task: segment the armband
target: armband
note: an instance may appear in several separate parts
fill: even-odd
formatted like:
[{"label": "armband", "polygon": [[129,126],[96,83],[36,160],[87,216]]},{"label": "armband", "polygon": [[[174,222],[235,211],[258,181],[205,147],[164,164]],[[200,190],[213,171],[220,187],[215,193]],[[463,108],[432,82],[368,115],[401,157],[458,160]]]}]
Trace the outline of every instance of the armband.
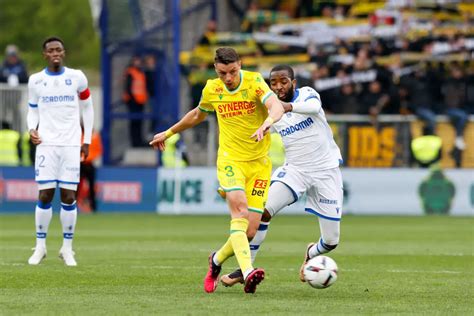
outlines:
[{"label": "armband", "polygon": [[175,133],[170,129],[169,129],[165,131],[165,136],[168,138],[174,135]]}]

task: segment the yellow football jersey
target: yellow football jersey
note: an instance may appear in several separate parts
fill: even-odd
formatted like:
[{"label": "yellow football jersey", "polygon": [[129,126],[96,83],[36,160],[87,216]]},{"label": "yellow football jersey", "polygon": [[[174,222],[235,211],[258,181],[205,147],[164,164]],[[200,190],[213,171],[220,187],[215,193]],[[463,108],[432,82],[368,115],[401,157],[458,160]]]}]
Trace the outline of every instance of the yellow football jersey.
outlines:
[{"label": "yellow football jersey", "polygon": [[265,100],[273,93],[265,82],[260,73],[240,70],[240,84],[235,90],[229,91],[223,82],[219,78],[208,80],[203,90],[199,106],[199,110],[207,112],[215,112],[218,120],[219,130],[219,144],[218,157],[223,157],[239,161],[248,161],[260,158],[268,154],[270,143],[270,136],[267,134],[261,142],[257,142],[249,137],[261,126],[268,115],[268,111],[264,104]]}]

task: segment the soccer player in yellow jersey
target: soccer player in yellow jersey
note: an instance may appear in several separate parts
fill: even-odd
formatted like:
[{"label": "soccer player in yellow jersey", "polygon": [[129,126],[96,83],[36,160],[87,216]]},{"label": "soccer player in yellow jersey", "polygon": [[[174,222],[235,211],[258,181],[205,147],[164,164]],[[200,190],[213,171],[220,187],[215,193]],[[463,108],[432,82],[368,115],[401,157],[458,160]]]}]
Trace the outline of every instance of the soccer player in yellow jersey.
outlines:
[{"label": "soccer player in yellow jersey", "polygon": [[[156,149],[164,150],[166,138],[194,126],[202,122],[210,112],[215,112],[218,120],[219,130],[219,146],[217,162],[217,174],[220,186],[226,191],[228,206],[231,214],[230,235],[227,241],[218,251],[211,254],[209,258],[209,270],[204,280],[204,290],[209,293],[214,292],[218,284],[218,279],[222,263],[234,254],[244,276],[244,292],[254,293],[258,284],[264,279],[264,270],[253,268],[251,261],[249,244],[246,233],[247,229],[257,231],[263,209],[272,168],[268,153],[271,137],[266,133],[272,124],[282,117],[284,110],[276,95],[272,92],[259,73],[241,70],[241,61],[236,51],[228,46],[216,50],[214,65],[218,78],[207,81],[199,105],[166,131],[156,134],[150,144]],[[253,227],[249,228],[249,219]]]}]

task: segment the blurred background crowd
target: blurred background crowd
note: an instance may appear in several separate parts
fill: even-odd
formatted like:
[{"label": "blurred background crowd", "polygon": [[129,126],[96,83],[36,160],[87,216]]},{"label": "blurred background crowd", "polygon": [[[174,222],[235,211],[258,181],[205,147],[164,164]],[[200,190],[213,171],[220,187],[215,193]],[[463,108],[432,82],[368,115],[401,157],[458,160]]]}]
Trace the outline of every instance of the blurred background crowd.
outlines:
[{"label": "blurred background crowd", "polygon": [[[108,81],[95,69],[86,72],[94,86],[102,80],[102,86],[95,95],[100,95],[95,105],[98,115],[96,130],[106,129],[104,150],[107,164],[127,163],[147,164],[147,143],[153,133],[175,120],[169,112],[183,113],[198,104],[201,92],[207,79],[214,78],[213,58],[216,47],[229,46],[235,47],[241,56],[244,69],[258,71],[267,77],[271,68],[277,64],[289,64],[295,69],[298,86],[311,86],[321,94],[324,108],[334,128],[340,122],[368,123],[380,132],[388,114],[393,122],[401,122],[413,116],[418,123],[411,131],[411,137],[437,134],[441,131],[438,122],[446,122],[452,129],[452,143],[446,153],[454,158],[455,166],[461,166],[464,158],[466,167],[474,165],[474,157],[461,156],[467,149],[472,151],[468,135],[474,131],[470,126],[474,112],[474,64],[473,60],[474,36],[474,4],[465,1],[445,0],[422,1],[412,0],[366,1],[344,0],[325,1],[315,0],[261,0],[245,1],[229,0],[221,2],[203,1],[226,7],[204,20],[199,20],[199,34],[192,43],[186,43],[179,52],[179,75],[186,85],[180,88],[181,102],[170,111],[162,105],[170,102],[162,94],[166,87],[163,76],[170,69],[163,69],[161,54],[130,42],[127,52],[119,56],[123,61],[118,68],[114,61],[110,65],[112,76]],[[13,108],[25,107],[24,88],[28,75],[27,68],[39,70],[39,61],[31,58],[31,51],[26,52],[32,65],[21,60],[21,42],[6,45],[5,58],[0,69],[0,100],[2,104],[1,117],[5,131],[8,127],[22,134],[22,124],[17,124],[22,111],[9,111]],[[212,138],[212,122],[198,127],[191,135],[175,141],[175,145],[182,149],[185,142],[192,153],[185,164],[198,165],[209,164],[213,159],[200,159],[199,152]],[[77,51],[71,51],[70,55],[76,55],[76,69],[82,67]],[[92,16],[101,2],[91,0]],[[141,8],[153,7],[151,2],[139,1]],[[115,116],[122,123],[105,123]],[[347,144],[340,144],[344,152],[350,151]],[[115,1],[107,1],[111,13]],[[97,47],[94,39],[90,44],[94,51]],[[66,50],[73,45],[66,40]],[[133,85],[140,86],[142,90],[132,89]],[[104,97],[112,90],[110,99]],[[23,92],[11,88],[22,87]],[[109,40],[102,35],[102,42]],[[119,114],[112,114],[118,108]]]}]

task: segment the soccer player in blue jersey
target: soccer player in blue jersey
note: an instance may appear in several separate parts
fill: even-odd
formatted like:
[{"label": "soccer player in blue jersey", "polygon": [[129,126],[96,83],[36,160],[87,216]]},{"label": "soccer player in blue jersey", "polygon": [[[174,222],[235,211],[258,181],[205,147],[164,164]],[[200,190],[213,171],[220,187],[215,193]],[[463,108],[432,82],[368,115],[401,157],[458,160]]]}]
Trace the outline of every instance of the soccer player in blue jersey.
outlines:
[{"label": "soccer player in blue jersey", "polygon": [[[75,230],[77,216],[76,193],[79,181],[81,154],[84,160],[88,155],[92,132],[94,114],[93,107],[87,80],[82,71],[65,67],[63,63],[65,52],[63,41],[57,37],[48,37],[43,44],[43,56],[47,63],[47,67],[41,71],[30,76],[28,84],[28,98],[29,106],[27,118],[27,123],[32,143],[37,144],[35,163],[35,179],[38,184],[39,194],[35,212],[36,246],[33,254],[27,262],[31,265],[38,265],[47,255],[46,240],[48,229],[52,216],[52,208],[51,203],[57,186],[59,186],[61,195],[61,205],[60,216],[63,232],[63,245],[58,253],[68,267],[77,265],[72,248],[72,242]],[[84,129],[84,145],[81,144],[81,111]]]}]

